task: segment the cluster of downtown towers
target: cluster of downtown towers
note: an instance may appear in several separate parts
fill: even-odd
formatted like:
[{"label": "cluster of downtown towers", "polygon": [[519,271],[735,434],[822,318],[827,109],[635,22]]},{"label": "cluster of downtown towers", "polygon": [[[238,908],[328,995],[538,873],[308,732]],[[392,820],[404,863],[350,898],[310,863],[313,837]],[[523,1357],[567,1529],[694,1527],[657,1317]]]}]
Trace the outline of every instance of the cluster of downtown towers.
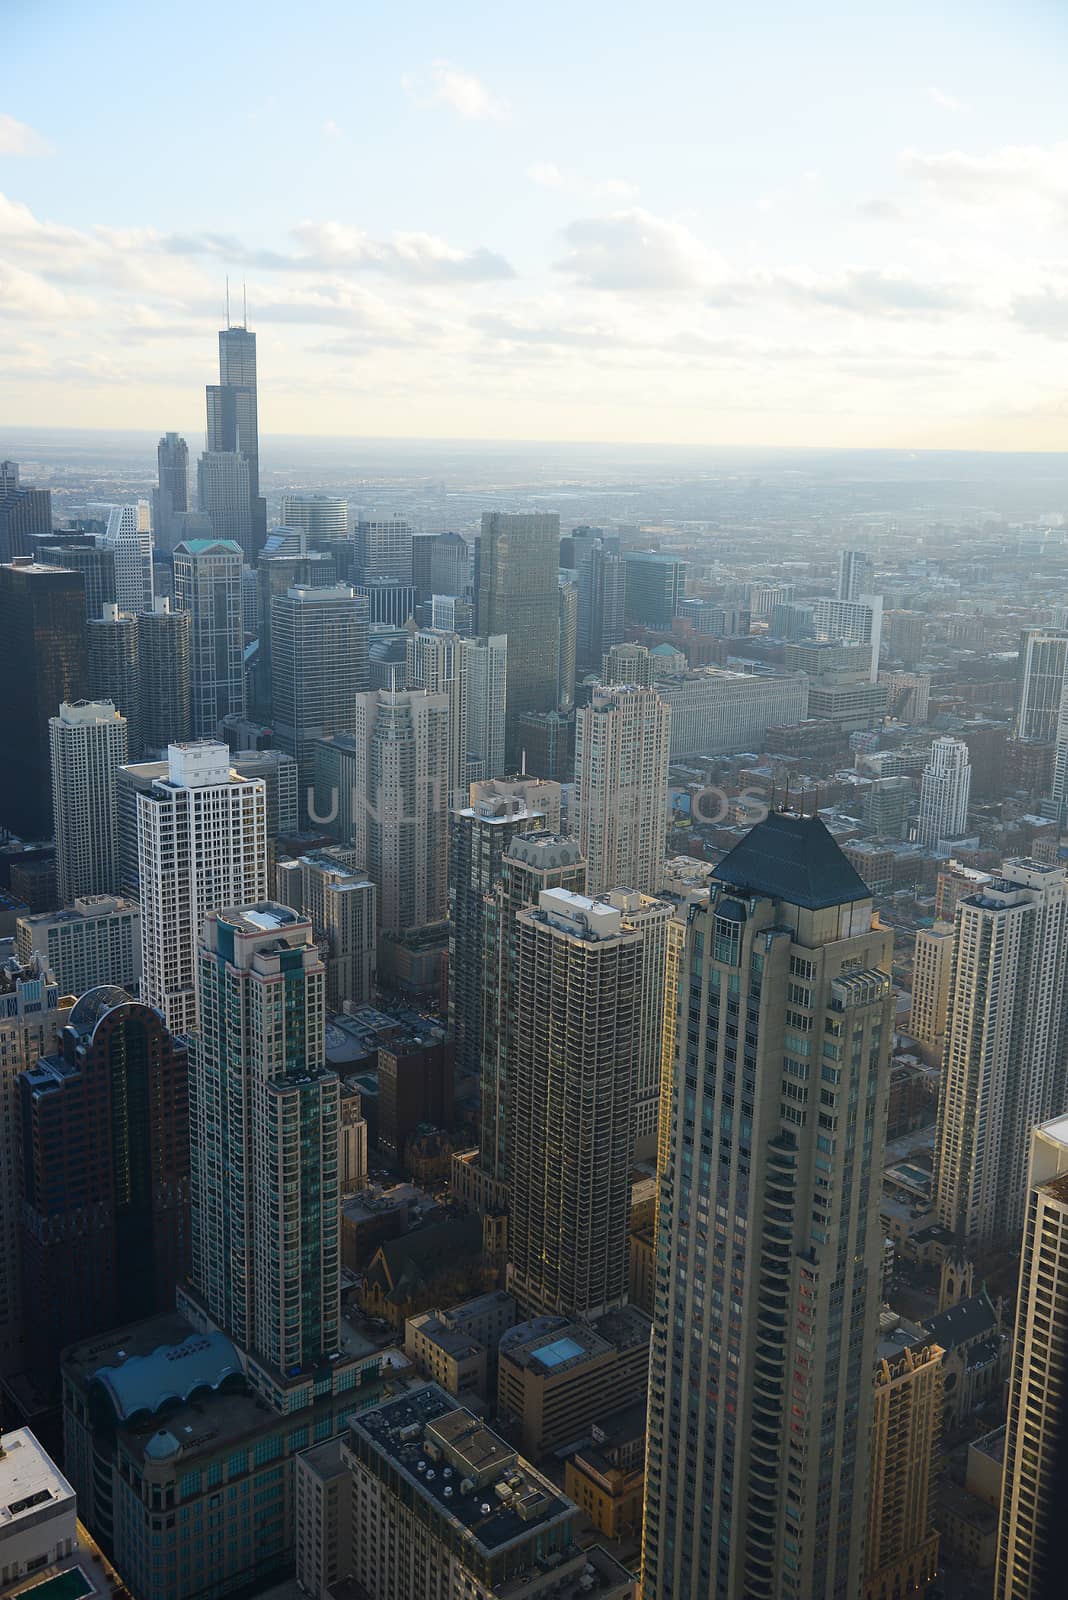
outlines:
[{"label": "cluster of downtown towers", "polygon": [[[566,635],[576,620],[561,597],[557,516],[486,514],[471,589],[471,630],[411,629],[403,690],[372,674],[370,625],[405,616],[412,547],[392,571],[401,524],[330,528],[329,502],[305,501],[305,522],[271,545],[260,488],[254,334],[237,327],[220,333],[220,384],[208,389],[208,448],[198,465],[199,513],[189,511],[184,444],[170,434],[161,445],[156,531],[171,530],[174,598],[152,600],[150,535],[145,597],[86,617],[96,551],[58,532],[49,552],[9,549],[0,573],[1,821],[26,839],[57,833],[63,898],[116,890],[121,851],[111,784],[132,753],[165,757],[134,798],[145,969],[140,1004],[94,992],[71,1011],[58,1057],[28,1071],[23,1214],[33,1220],[24,1315],[45,1387],[64,1339],[102,1331],[83,1318],[106,1305],[117,1321],[159,1310],[177,1286],[187,1315],[235,1340],[272,1403],[339,1346],[337,1079],[324,1067],[327,983],[309,915],[268,901],[268,805],[262,780],[237,776],[219,736],[267,706],[277,747],[294,759],[303,809],[331,819],[373,889],[377,930],[400,934],[452,918],[453,1025],[484,1078],[478,1167],[486,1190],[509,1210],[509,1283],[524,1312],[594,1318],[626,1302],[631,1153],[643,1136],[656,1148],[659,1172],[655,1300],[651,1331],[642,1584],[644,1599],[855,1600],[865,1572],[876,1325],[883,1252],[879,1206],[893,1012],[890,935],[873,916],[870,892],[815,817],[770,814],[689,894],[672,893],[665,880],[670,712],[653,687],[605,664],[605,683],[576,715],[572,835],[559,834],[559,806],[517,780],[504,807],[471,807],[468,784],[519,773],[527,735],[568,705]],[[119,1032],[129,1099],[123,1194],[109,1193],[108,1284],[85,1282],[87,1243],[63,1234],[62,1211],[98,1151],[115,1145],[106,1101],[90,1101],[93,1072],[114,1075]],[[248,705],[243,614],[252,563],[261,604],[255,707]],[[109,529],[116,561],[140,583],[146,531],[134,523]],[[82,1073],[86,1092],[62,1122],[47,1120],[65,1065]]]}]

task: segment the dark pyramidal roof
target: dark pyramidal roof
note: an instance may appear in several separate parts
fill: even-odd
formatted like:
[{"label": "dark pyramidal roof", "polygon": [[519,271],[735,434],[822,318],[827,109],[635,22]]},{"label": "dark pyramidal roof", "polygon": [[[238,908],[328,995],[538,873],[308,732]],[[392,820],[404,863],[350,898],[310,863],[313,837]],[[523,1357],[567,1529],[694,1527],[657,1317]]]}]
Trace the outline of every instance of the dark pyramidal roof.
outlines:
[{"label": "dark pyramidal roof", "polygon": [[713,878],[740,891],[761,895],[813,910],[871,898],[871,892],[817,815],[806,817],[791,812],[773,811],[733,847],[714,870]]}]

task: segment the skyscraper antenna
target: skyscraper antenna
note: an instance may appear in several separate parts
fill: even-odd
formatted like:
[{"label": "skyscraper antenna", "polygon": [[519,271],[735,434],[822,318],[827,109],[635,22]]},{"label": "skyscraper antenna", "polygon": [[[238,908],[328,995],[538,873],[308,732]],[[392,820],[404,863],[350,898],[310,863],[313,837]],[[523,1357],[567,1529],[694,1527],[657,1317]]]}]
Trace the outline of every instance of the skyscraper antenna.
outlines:
[{"label": "skyscraper antenna", "polygon": [[243,326],[247,331],[247,296],[245,279],[242,283],[243,303]]},{"label": "skyscraper antenna", "polygon": [[230,309],[229,286],[229,278],[227,273],[225,281],[226,286],[225,297],[225,324],[228,329],[230,325]]}]

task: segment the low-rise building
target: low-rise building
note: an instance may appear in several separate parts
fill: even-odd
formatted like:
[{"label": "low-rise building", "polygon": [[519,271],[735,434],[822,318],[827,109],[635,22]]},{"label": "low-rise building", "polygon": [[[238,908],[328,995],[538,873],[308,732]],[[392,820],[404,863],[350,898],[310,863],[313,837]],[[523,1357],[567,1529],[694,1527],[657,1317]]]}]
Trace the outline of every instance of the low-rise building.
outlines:
[{"label": "low-rise building", "polygon": [[612,1413],[590,1424],[590,1441],[568,1458],[565,1468],[565,1490],[586,1514],[595,1528],[608,1539],[621,1541],[640,1536],[644,1498],[645,1405],[637,1404]]},{"label": "low-rise building", "polygon": [[539,1316],[508,1331],[500,1341],[498,1356],[498,1418],[514,1427],[524,1452],[534,1458],[585,1438],[592,1421],[610,1410],[644,1402],[647,1388],[650,1319],[636,1307],[627,1305],[585,1323],[557,1316]]},{"label": "low-rise building", "polygon": [[493,1291],[453,1307],[428,1311],[407,1319],[405,1326],[405,1352],[424,1376],[437,1382],[451,1394],[485,1400],[496,1394],[497,1350],[501,1337],[515,1323],[516,1305],[514,1297],[503,1291]]}]

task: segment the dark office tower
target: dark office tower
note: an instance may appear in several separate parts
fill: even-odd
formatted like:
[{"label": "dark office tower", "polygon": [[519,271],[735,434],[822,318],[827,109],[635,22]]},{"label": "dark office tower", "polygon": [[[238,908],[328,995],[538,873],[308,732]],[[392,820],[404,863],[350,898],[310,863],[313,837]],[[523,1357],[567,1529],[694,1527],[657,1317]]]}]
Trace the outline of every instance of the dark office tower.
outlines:
[{"label": "dark office tower", "polygon": [[411,527],[405,520],[397,518],[375,519],[361,519],[356,522],[353,575],[356,582],[363,583],[373,579],[388,580],[395,584],[408,585],[412,584],[413,535]]},{"label": "dark office tower", "polygon": [[120,715],[126,719],[129,760],[139,760],[142,752],[141,673],[139,658],[139,628],[137,616],[121,612],[115,604],[104,607],[103,615],[88,622],[89,683],[88,698],[94,701],[111,701]]},{"label": "dark office tower", "polygon": [[191,739],[191,617],[190,612],[171,610],[171,601],[157,597],[152,612],[141,613],[137,618],[138,652],[141,690],[140,709],[141,722],[140,737],[144,751],[163,754],[170,743],[182,743]]},{"label": "dark office tower", "polygon": [[480,1070],[483,1032],[484,944],[486,897],[500,880],[505,850],[516,835],[547,827],[558,830],[560,817],[560,786],[523,779],[499,784],[492,781],[471,785],[471,804],[452,811],[450,819],[450,903],[451,917],[449,969],[450,1009],[456,1048],[456,1067],[475,1074]]},{"label": "dark office tower", "polygon": [[578,594],[577,637],[577,657],[579,665],[595,671],[599,668],[602,655],[614,644],[621,642],[624,636],[626,566],[618,537],[606,535],[600,529],[584,527],[574,530],[572,537]]},{"label": "dark office tower", "polygon": [[272,600],[272,720],[276,747],[291,754],[297,762],[302,810],[310,787],[314,786],[314,753],[316,740],[335,734],[354,734],[357,727],[357,696],[368,690],[367,614],[363,604],[347,584],[326,587],[295,586]]},{"label": "dark office tower", "polygon": [[207,454],[237,454],[248,463],[247,488],[251,541],[249,555],[252,560],[266,538],[266,504],[260,496],[259,468],[256,336],[244,326],[231,326],[219,331],[220,383],[207,388]]},{"label": "dark office tower", "polygon": [[187,442],[175,432],[168,432],[160,439],[157,450],[159,491],[168,497],[168,509],[173,513],[182,513],[191,509],[189,501],[189,452]]},{"label": "dark office tower", "polygon": [[259,585],[260,626],[257,683],[257,699],[265,715],[269,713],[272,691],[272,652],[271,625],[273,600],[295,586],[326,587],[336,584],[341,576],[337,555],[316,550],[303,553],[269,555],[262,552],[255,568]]},{"label": "dark office tower", "polygon": [[0,824],[28,840],[51,838],[53,827],[49,722],[63,702],[84,699],[89,681],[83,582],[81,574],[28,561],[0,565],[0,680],[5,688],[0,700]]},{"label": "dark office tower", "polygon": [[441,535],[415,537],[412,543],[412,578],[419,602],[429,601],[433,595],[460,596],[465,594],[471,584],[471,553],[466,541],[454,532]]},{"label": "dark office tower", "polygon": [[8,561],[14,558],[32,554],[36,538],[52,534],[51,492],[20,485],[20,472],[18,463],[10,460],[0,461],[0,561]]},{"label": "dark office tower", "polygon": [[509,764],[517,766],[521,741],[518,720],[528,712],[547,712],[555,710],[559,621],[558,569],[559,517],[555,514],[483,513],[482,522],[478,627],[481,636],[508,635],[507,714],[507,747]]},{"label": "dark office tower", "polygon": [[515,1012],[510,1131],[509,1285],[525,1315],[599,1316],[624,1304],[628,1295],[628,1229],[630,1209],[630,1168],[634,1144],[642,994],[643,933],[626,924],[618,906],[556,888],[540,891],[536,904],[521,910],[515,920]]},{"label": "dark office tower", "polygon": [[506,1194],[510,1178],[510,1082],[515,1069],[516,972],[516,916],[525,906],[536,904],[541,889],[562,888],[581,894],[585,889],[586,867],[576,841],[548,831],[517,834],[503,852],[500,877],[485,908],[483,1026],[480,1141],[479,1165],[488,1179]]},{"label": "dark office tower", "polygon": [[885,1140],[887,1067],[893,1035],[892,935],[874,921],[870,892],[818,819],[776,812],[752,829],[712,872],[710,905],[692,912],[678,974],[679,1024],[676,1069],[664,1095],[653,1336],[650,1371],[642,1593],[646,1600],[713,1594],[719,1600],[853,1600],[861,1594],[868,1498],[874,1367],[883,1243],[878,1209]]},{"label": "dark office tower", "polygon": [[685,590],[686,562],[655,552],[628,552],[625,558],[626,574],[625,619],[656,628],[669,628]]},{"label": "dark office tower", "polygon": [[520,749],[518,765],[529,774],[561,783],[571,782],[574,772],[576,719],[574,710],[566,712],[530,713],[520,719],[518,734]]},{"label": "dark office tower", "polygon": [[116,584],[115,557],[113,549],[100,547],[92,535],[60,531],[35,541],[34,559],[42,563],[82,573],[85,583],[86,619],[100,618],[105,605],[116,603]]},{"label": "dark office tower", "polygon": [[23,1169],[22,1239],[27,1343],[31,1374],[45,1393],[58,1382],[59,1352],[71,1342],[150,1315],[173,1310],[176,1285],[184,1280],[190,1263],[188,1062],[184,1045],[168,1032],[159,1013],[114,987],[92,989],[78,1001],[60,1035],[59,1048],[18,1077]]},{"label": "dark office tower", "polygon": [[226,716],[246,713],[243,644],[241,577],[242,553],[238,544],[228,540],[188,540],[178,545],[174,552],[175,608],[190,613],[190,662],[193,738],[215,738],[218,723]]}]

